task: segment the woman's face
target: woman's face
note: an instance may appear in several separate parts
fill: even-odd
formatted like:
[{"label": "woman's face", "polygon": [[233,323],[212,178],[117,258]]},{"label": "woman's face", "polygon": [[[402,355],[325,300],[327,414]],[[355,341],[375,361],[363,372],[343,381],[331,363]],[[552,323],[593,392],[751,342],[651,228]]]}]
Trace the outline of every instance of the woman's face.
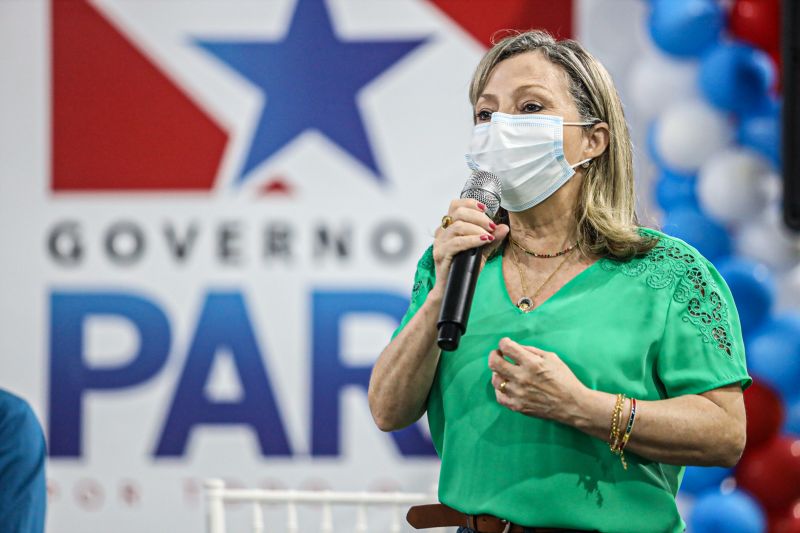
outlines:
[{"label": "woman's face", "polygon": [[[478,98],[474,111],[476,124],[490,121],[492,113],[497,111],[509,114],[541,114],[561,116],[565,122],[582,122],[568,88],[568,79],[564,70],[544,57],[542,53],[534,51],[515,55],[498,63],[491,73],[482,94]],[[595,150],[591,149],[591,139],[580,126],[565,126],[564,131],[564,153],[568,163],[573,164],[595,155]]]}]

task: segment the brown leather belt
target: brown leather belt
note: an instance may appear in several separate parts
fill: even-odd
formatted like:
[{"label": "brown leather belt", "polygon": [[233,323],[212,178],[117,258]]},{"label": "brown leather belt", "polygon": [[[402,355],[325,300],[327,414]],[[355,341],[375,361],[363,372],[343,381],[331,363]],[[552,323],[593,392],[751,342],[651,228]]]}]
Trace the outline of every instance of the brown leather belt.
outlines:
[{"label": "brown leather belt", "polygon": [[421,529],[452,526],[464,526],[482,533],[550,533],[579,532],[592,533],[587,530],[581,530],[557,528],[523,526],[509,522],[494,516],[485,514],[473,515],[462,513],[444,504],[415,505],[409,509],[406,518],[409,524],[416,529]]}]

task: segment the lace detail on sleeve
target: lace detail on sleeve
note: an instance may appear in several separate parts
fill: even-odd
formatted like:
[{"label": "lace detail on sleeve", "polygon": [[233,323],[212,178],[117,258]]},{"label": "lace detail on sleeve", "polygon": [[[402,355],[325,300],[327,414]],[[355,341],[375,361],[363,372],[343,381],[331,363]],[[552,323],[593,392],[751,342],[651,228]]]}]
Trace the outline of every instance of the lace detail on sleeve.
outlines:
[{"label": "lace detail on sleeve", "polygon": [[411,301],[415,302],[424,288],[424,295],[432,288],[435,277],[435,266],[432,253],[432,245],[425,252],[417,263],[417,271],[412,290]]},{"label": "lace detail on sleeve", "polygon": [[693,324],[697,329],[704,343],[710,343],[731,358],[733,347],[730,337],[730,327],[727,304],[707,267],[697,254],[682,246],[663,240],[643,257],[623,262],[607,258],[601,259],[601,267],[608,271],[618,271],[633,278],[642,276],[649,287],[656,289],[674,288],[672,297],[675,303],[684,306],[682,321]]}]

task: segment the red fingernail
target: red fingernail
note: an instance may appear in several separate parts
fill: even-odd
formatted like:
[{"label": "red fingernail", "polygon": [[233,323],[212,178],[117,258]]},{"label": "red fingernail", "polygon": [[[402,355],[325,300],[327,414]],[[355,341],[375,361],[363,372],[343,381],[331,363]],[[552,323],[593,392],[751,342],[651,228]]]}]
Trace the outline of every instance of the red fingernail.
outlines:
[{"label": "red fingernail", "polygon": [[492,241],[496,238],[492,235],[491,234],[487,235],[489,241]]},{"label": "red fingernail", "polygon": [[477,206],[480,210],[485,211],[486,207],[483,203],[479,202],[478,202]]},{"label": "red fingernail", "polygon": [[493,232],[496,228],[496,224],[492,222],[490,222],[489,227]]},{"label": "red fingernail", "polygon": [[489,240],[490,235],[485,234],[480,236],[480,240],[486,241],[484,240]]}]

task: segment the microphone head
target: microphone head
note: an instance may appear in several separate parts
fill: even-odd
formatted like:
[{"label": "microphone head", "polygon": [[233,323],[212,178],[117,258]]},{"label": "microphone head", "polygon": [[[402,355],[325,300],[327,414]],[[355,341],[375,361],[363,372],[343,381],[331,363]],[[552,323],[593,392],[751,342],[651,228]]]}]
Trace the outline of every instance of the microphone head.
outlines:
[{"label": "microphone head", "polygon": [[486,214],[491,217],[494,217],[500,207],[501,185],[499,178],[495,175],[489,172],[481,170],[473,170],[472,174],[465,184],[460,196],[462,198],[470,198],[478,201],[486,205]]}]

